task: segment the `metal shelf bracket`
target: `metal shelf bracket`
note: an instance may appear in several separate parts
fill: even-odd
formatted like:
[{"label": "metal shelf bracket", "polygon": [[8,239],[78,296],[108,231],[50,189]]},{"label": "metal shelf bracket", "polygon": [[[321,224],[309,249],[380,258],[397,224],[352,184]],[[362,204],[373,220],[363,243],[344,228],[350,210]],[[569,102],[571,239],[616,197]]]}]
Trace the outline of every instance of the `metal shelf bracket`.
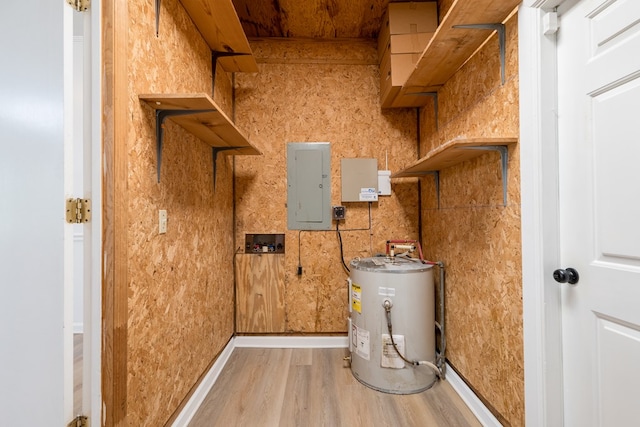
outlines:
[{"label": "metal shelf bracket", "polygon": [[211,50],[212,76],[212,98],[214,95],[215,83],[217,68],[217,61],[219,58],[235,56],[241,56],[252,55],[249,53],[238,53],[230,51],[219,51]]},{"label": "metal shelf bracket", "polygon": [[[473,150],[496,151],[500,153],[501,161],[503,196],[503,206],[507,207],[507,197],[508,175],[508,146],[504,145],[494,145],[492,146],[478,146],[460,147],[459,149]],[[437,200],[437,209],[440,209],[440,187],[439,170],[427,171],[420,173],[423,175],[433,175]]]},{"label": "metal shelf bracket", "polygon": [[453,28],[470,29],[485,29],[494,30],[497,32],[499,39],[500,61],[501,69],[501,82],[503,86],[505,83],[505,66],[506,48],[505,25],[501,23],[495,23],[491,24],[476,24],[454,25]]},{"label": "metal shelf bracket", "polygon": [[174,110],[156,109],[156,143],[157,165],[157,182],[160,182],[161,167],[162,159],[162,153],[164,134],[164,122],[166,118],[177,116],[183,116],[211,112],[215,111],[215,109],[191,110]]},{"label": "metal shelf bracket", "polygon": [[156,33],[156,37],[159,37],[159,30],[160,14],[160,10],[161,0],[155,0],[155,12],[156,16],[155,17]]},{"label": "metal shelf bracket", "polygon": [[462,147],[459,149],[479,150],[492,151],[496,151],[500,153],[501,161],[502,176],[503,196],[503,206],[507,206],[508,167],[508,146],[504,145],[491,145],[486,146],[476,146]]}]

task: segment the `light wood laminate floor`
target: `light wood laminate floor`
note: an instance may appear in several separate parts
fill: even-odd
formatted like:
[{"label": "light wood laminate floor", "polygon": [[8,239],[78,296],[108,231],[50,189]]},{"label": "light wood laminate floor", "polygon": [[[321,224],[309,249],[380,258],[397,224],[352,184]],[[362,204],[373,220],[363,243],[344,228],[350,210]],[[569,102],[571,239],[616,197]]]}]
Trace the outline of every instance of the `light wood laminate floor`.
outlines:
[{"label": "light wood laminate floor", "polygon": [[74,334],[74,379],[73,383],[74,385],[73,390],[74,406],[73,408],[74,414],[80,414],[82,410],[82,391],[83,355],[83,334]]},{"label": "light wood laminate floor", "polygon": [[425,392],[408,395],[396,395],[375,391],[359,383],[353,376],[342,358],[348,354],[346,349],[282,349],[236,348],[212,389],[190,423],[188,427],[233,426],[302,426],[306,427],[321,426],[333,427],[344,426],[481,426],[447,381],[441,381]]}]

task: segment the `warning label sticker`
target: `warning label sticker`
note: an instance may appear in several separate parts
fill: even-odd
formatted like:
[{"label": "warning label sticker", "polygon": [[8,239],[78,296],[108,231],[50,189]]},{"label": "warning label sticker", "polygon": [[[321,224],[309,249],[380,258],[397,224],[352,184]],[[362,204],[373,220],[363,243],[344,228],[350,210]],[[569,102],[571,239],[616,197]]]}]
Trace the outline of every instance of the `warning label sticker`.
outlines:
[{"label": "warning label sticker", "polygon": [[361,314],[361,303],[362,291],[360,286],[354,283],[352,283],[351,287],[352,309]]},{"label": "warning label sticker", "polygon": [[370,360],[370,335],[369,331],[358,327],[355,325],[353,325],[352,335],[353,345],[355,349],[355,353],[359,356],[366,360]]}]

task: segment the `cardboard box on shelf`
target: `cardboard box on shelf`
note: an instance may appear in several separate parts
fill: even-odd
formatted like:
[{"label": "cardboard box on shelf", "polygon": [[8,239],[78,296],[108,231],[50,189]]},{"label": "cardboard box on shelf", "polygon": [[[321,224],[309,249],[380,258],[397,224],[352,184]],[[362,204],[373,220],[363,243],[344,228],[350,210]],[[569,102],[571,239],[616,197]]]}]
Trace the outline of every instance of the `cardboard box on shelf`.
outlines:
[{"label": "cardboard box on shelf", "polygon": [[435,2],[418,2],[404,3],[390,3],[381,26],[378,37],[378,59],[381,63],[382,56],[387,49],[391,48],[391,53],[411,53],[422,52],[435,31],[437,27],[437,6]]},{"label": "cardboard box on shelf", "polygon": [[426,48],[434,33],[412,33],[414,34],[391,35],[389,40],[384,44],[379,44],[378,49],[378,61],[382,63],[382,57],[388,49],[391,54],[416,53],[422,53]]},{"label": "cardboard box on shelf", "polygon": [[408,54],[385,54],[382,61],[380,69],[380,85],[381,105],[383,108],[391,106],[394,99],[411,73],[414,69],[420,57],[420,53],[410,53]]},{"label": "cardboard box on shelf", "polygon": [[380,33],[387,32],[392,35],[397,34],[420,33],[430,33],[435,32],[438,24],[437,13],[437,2],[393,2],[388,5],[386,14],[381,27]]},{"label": "cardboard box on shelf", "polygon": [[418,53],[422,53],[431,39],[434,33],[415,33],[411,34],[391,35],[389,46],[391,54]]}]

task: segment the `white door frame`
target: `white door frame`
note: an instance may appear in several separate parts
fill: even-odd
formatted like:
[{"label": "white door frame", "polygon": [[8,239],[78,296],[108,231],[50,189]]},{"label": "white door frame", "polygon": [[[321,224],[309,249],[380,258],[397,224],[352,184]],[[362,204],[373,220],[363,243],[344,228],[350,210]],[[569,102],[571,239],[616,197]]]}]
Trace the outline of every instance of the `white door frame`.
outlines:
[{"label": "white door frame", "polygon": [[85,139],[91,141],[90,145],[85,143],[85,163],[91,163],[90,173],[85,175],[85,197],[91,198],[93,215],[90,224],[89,238],[85,238],[85,266],[90,268],[84,279],[90,284],[84,291],[84,328],[87,339],[83,341],[83,352],[88,362],[83,365],[83,378],[88,380],[83,385],[83,413],[89,417],[91,426],[101,426],[104,415],[102,405],[102,265],[103,252],[102,213],[102,182],[103,176],[102,145],[102,99],[101,92],[102,84],[101,75],[102,53],[101,16],[101,0],[93,0],[84,20],[85,34],[85,64],[88,70],[84,75],[85,101],[90,108],[85,127]]},{"label": "white door frame", "polygon": [[545,15],[565,0],[525,0],[519,10],[520,124],[523,282],[524,359],[525,377],[525,421],[528,426],[562,426],[564,417],[562,369],[562,314],[560,288],[552,277],[553,270],[558,268],[560,259],[559,222],[559,192],[557,118],[557,83],[556,38],[554,33],[544,34]]}]

